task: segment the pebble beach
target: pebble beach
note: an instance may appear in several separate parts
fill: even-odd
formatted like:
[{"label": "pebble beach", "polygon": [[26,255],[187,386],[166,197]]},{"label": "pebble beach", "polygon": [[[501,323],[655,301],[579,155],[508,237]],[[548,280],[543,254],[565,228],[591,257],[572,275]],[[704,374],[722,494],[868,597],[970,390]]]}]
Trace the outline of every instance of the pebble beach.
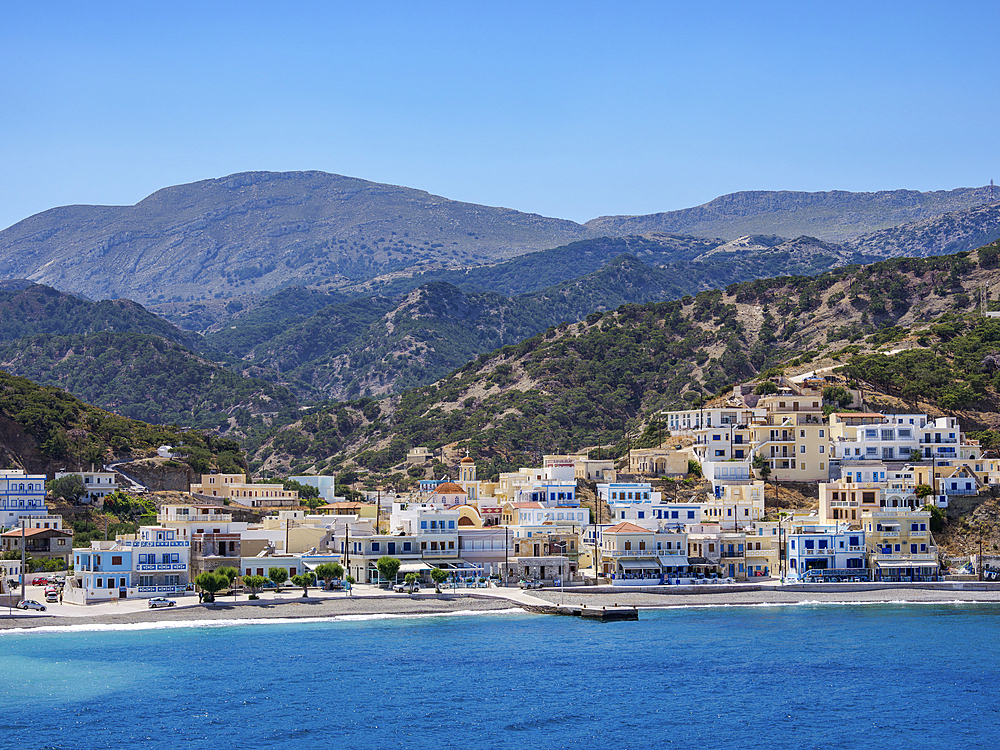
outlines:
[{"label": "pebble beach", "polygon": [[762,605],[900,603],[1000,603],[1000,585],[978,588],[974,590],[925,588],[910,586],[851,586],[849,590],[830,584],[819,590],[798,590],[793,587],[771,586],[742,587],[738,585],[681,593],[666,588],[661,592],[613,591],[576,587],[525,592],[512,587],[437,594],[430,590],[413,595],[388,593],[374,587],[357,586],[355,595],[317,591],[304,598],[294,592],[266,595],[259,601],[221,599],[215,604],[199,604],[194,597],[178,597],[176,607],[150,610],[142,600],[84,606],[52,604],[46,612],[0,611],[0,630],[31,628],[166,622],[177,623],[203,623],[207,621],[354,617],[359,616],[401,616],[498,612],[552,605],[653,608],[708,606],[749,606]]}]

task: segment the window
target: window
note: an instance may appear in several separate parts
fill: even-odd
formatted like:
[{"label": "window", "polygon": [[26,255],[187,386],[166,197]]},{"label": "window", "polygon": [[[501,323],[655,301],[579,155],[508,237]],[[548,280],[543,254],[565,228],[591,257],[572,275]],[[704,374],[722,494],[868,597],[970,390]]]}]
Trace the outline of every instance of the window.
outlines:
[{"label": "window", "polygon": [[824,429],[820,429],[818,435],[820,438],[824,438],[825,436],[825,431]]},{"label": "window", "polygon": [[806,451],[806,446],[804,445],[800,445],[800,454],[804,454]]},{"label": "window", "polygon": [[372,542],[371,546],[372,552],[379,552],[380,550],[380,542]]},{"label": "window", "polygon": [[119,566],[122,565],[122,556],[112,556],[112,560],[110,564]]},{"label": "window", "polygon": [[821,445],[819,447],[819,452],[820,454],[824,454],[825,452],[825,446]]}]

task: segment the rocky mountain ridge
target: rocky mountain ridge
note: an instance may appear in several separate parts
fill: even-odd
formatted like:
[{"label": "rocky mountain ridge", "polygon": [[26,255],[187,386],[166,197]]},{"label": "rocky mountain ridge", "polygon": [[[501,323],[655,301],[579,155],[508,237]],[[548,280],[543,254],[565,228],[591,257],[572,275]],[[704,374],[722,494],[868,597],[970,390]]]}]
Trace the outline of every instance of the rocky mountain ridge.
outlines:
[{"label": "rocky mountain ridge", "polygon": [[747,235],[811,236],[826,241],[842,241],[872,231],[982,204],[981,191],[971,188],[922,194],[914,191],[801,193],[756,191],[722,196],[702,206],[645,217],[601,217],[585,224],[452,200],[418,190],[318,172],[251,172],[165,188],[132,206],[64,206],[34,215],[0,232],[0,267],[7,278],[24,278],[95,299],[128,298],[144,304],[195,303],[269,294],[291,284],[322,284],[332,292],[387,274],[437,266],[471,268],[597,236],[629,236],[664,232],[730,240]]}]

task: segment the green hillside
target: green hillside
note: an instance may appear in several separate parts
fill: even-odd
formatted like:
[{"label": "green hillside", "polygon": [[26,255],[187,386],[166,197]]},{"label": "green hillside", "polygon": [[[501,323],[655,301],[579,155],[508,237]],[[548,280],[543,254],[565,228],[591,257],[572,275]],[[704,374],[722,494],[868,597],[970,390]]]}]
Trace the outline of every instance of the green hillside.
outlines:
[{"label": "green hillside", "polygon": [[237,412],[272,412],[294,405],[295,399],[288,390],[265,381],[245,378],[197,356],[180,345],[157,336],[129,333],[100,333],[88,336],[34,336],[0,347],[0,364],[7,370],[41,383],[60,387],[89,402],[131,418],[152,422],[214,428],[227,423],[230,415]]},{"label": "green hillside", "polygon": [[[260,435],[249,445],[256,465],[291,465],[299,471],[311,465],[339,465],[349,460],[379,472],[398,465],[411,445],[435,447],[458,440],[497,466],[514,466],[527,455],[603,445],[621,453],[629,436],[637,437],[660,409],[696,404],[772,368],[843,368],[844,376],[887,389],[877,397],[893,397],[893,384],[913,409],[966,409],[962,416],[971,426],[990,427],[996,420],[996,362],[1000,362],[1000,323],[979,317],[970,302],[977,289],[1000,283],[1000,246],[996,243],[976,253],[920,259],[896,259],[865,266],[844,267],[812,277],[802,276],[744,282],[670,302],[622,306],[609,313],[592,313],[584,322],[558,325],[523,341],[481,356],[433,385],[414,388],[388,400],[319,406],[305,417]],[[907,378],[917,384],[919,392],[906,388]],[[912,347],[912,353],[886,353]]]},{"label": "green hillside", "polygon": [[148,424],[91,406],[60,389],[40,385],[29,380],[0,371],[0,428],[4,437],[0,449],[0,466],[18,466],[32,472],[50,472],[63,468],[80,468],[120,458],[138,457],[151,454],[162,444],[185,447],[180,451],[192,459],[192,468],[207,470],[213,466],[225,471],[241,471],[245,469],[245,459],[238,443],[208,434]]},{"label": "green hillside", "polygon": [[23,337],[46,334],[61,335],[86,335],[102,332],[139,333],[156,335],[195,350],[201,347],[200,336],[179,329],[130,300],[123,299],[95,302],[62,292],[47,286],[26,282],[18,283],[6,282],[0,289],[0,342],[10,342]]}]

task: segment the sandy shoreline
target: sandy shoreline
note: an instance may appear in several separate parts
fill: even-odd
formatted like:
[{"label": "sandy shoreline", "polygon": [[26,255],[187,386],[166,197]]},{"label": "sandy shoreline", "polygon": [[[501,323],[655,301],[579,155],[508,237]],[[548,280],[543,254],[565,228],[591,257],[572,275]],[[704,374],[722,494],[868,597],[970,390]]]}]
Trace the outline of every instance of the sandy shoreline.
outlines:
[{"label": "sandy shoreline", "polygon": [[372,615],[443,615],[467,612],[500,612],[518,608],[536,609],[548,605],[607,607],[615,606],[645,608],[819,604],[908,603],[1000,603],[1000,587],[996,590],[931,589],[903,586],[845,590],[794,590],[776,586],[745,588],[730,586],[724,589],[692,593],[617,591],[597,591],[572,587],[563,593],[556,589],[526,592],[515,589],[494,589],[465,593],[394,595],[376,591],[353,597],[324,595],[270,599],[257,602],[225,601],[210,605],[180,599],[176,607],[153,610],[139,608],[142,602],[133,602],[131,608],[115,611],[113,605],[63,608],[61,613],[0,612],[0,630],[163,622],[178,623],[229,620],[293,619]]}]

